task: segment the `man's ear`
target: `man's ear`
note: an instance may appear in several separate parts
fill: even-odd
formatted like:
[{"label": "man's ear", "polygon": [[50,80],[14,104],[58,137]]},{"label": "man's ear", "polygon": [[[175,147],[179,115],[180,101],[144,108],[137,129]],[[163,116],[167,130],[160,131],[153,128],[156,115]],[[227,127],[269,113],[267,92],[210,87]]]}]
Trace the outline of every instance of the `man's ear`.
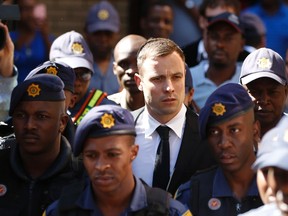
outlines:
[{"label": "man's ear", "polygon": [[113,71],[114,75],[118,76],[117,75],[117,70],[116,69],[118,65],[114,60],[113,63]]},{"label": "man's ear", "polygon": [[65,129],[68,121],[68,117],[69,118],[67,114],[63,114],[61,117],[59,131],[60,129],[60,133],[64,133],[63,132]]},{"label": "man's ear", "polygon": [[69,107],[67,108],[73,108],[74,107],[76,102],[76,98],[77,96],[73,94],[71,98]]},{"label": "man's ear", "polygon": [[139,145],[134,144],[134,145],[131,146],[131,159],[130,157],[132,163],[133,160],[134,161],[135,158],[137,157],[139,149]]},{"label": "man's ear", "polygon": [[143,89],[140,75],[137,73],[135,73],[134,78],[135,82],[137,86],[140,91],[143,91]]}]

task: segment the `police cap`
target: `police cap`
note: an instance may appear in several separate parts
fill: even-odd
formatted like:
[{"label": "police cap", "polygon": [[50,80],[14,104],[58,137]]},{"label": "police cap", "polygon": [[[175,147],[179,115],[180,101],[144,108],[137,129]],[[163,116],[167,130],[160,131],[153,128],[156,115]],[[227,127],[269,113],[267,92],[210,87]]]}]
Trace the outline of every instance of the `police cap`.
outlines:
[{"label": "police cap", "polygon": [[127,110],[119,106],[115,105],[101,105],[93,108],[85,115],[78,126],[75,134],[75,138],[73,150],[74,155],[77,156],[80,154],[83,148],[83,145],[86,139],[93,137],[93,138],[114,135],[129,135],[136,136],[135,128],[134,123],[134,119],[131,113]]}]

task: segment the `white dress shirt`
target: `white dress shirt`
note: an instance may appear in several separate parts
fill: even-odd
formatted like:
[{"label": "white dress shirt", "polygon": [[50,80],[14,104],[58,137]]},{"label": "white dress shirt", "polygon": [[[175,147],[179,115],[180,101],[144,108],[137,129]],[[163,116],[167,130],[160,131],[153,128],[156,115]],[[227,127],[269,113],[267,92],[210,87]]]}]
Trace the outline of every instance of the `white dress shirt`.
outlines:
[{"label": "white dress shirt", "polygon": [[[160,137],[156,131],[157,127],[161,124],[150,115],[145,106],[143,113],[139,117],[137,121],[136,128],[136,132],[137,134],[135,143],[139,145],[139,150],[138,154],[136,158],[133,162],[133,169],[134,175],[144,180],[148,185],[152,186],[153,177],[153,173],[155,165],[155,160],[158,146],[160,142]],[[179,113],[165,125],[170,127],[169,135],[170,157],[170,177],[173,173],[174,169],[177,159],[181,144],[182,138],[184,131],[186,116],[187,107],[183,104]]]}]

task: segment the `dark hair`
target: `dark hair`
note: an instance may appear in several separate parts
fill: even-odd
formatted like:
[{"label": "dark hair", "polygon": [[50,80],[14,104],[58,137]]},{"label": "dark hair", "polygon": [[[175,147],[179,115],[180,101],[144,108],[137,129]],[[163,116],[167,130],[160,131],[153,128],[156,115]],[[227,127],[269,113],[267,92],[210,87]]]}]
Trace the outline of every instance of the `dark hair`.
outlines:
[{"label": "dark hair", "polygon": [[240,2],[239,0],[203,0],[199,7],[199,13],[204,17],[206,17],[206,9],[209,8],[215,8],[220,6],[225,7],[231,7],[235,9],[235,14],[238,15],[240,14],[241,7]]},{"label": "dark hair", "polygon": [[158,6],[169,6],[173,11],[172,7],[173,8],[171,4],[168,2],[164,0],[152,0],[148,1],[148,2],[144,4],[144,8],[143,6],[141,12],[141,17],[147,17],[151,9],[152,8]]}]

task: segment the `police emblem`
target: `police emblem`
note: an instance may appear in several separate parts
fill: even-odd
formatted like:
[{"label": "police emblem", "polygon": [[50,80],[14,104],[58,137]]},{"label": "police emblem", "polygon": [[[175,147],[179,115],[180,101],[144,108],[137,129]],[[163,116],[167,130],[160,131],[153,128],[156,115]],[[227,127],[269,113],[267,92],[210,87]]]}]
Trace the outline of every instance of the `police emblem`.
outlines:
[{"label": "police emblem", "polygon": [[193,216],[191,212],[189,211],[191,210],[188,210],[181,215],[183,216]]},{"label": "police emblem", "polygon": [[50,66],[46,68],[46,72],[49,74],[57,75],[58,72],[56,67],[54,66]]},{"label": "police emblem", "polygon": [[0,185],[0,196],[4,196],[5,195],[7,191],[7,187],[5,185],[1,184]]},{"label": "police emblem", "polygon": [[73,43],[71,49],[72,47],[72,52],[75,54],[80,54],[84,52],[84,49],[81,43],[75,42]]},{"label": "police emblem", "polygon": [[39,85],[33,84],[33,83],[28,87],[27,91],[29,96],[36,97],[34,96],[40,95],[41,88],[40,90]]},{"label": "police emblem", "polygon": [[104,9],[103,9],[99,11],[97,15],[100,20],[107,20],[108,19],[110,15],[108,11]]},{"label": "police emblem", "polygon": [[101,122],[100,123],[102,124],[103,128],[110,128],[114,126],[116,124],[114,123],[115,121],[114,117],[110,114],[105,113],[101,118]]},{"label": "police emblem", "polygon": [[218,116],[223,116],[223,115],[226,111],[225,106],[221,103],[215,103],[213,107],[212,108],[213,113],[217,114],[215,115]]},{"label": "police emblem", "polygon": [[208,207],[212,210],[218,210],[221,206],[221,201],[219,199],[215,198],[211,198],[208,202]]},{"label": "police emblem", "polygon": [[256,63],[258,67],[258,68],[263,69],[270,69],[272,65],[271,61],[270,60],[270,59],[264,57],[259,59],[258,59]]}]

